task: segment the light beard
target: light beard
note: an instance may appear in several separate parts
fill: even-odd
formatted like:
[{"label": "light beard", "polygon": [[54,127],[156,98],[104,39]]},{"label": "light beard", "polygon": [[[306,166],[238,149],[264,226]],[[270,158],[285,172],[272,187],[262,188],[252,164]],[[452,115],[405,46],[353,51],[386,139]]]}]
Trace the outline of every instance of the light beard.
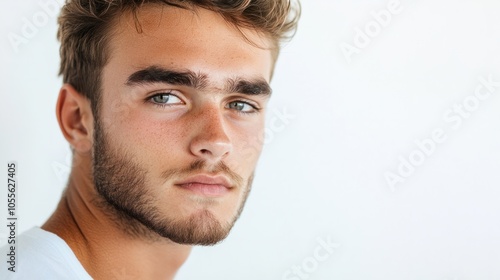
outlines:
[{"label": "light beard", "polygon": [[[108,143],[106,134],[100,121],[96,120],[94,124],[95,129],[92,159],[92,175],[97,194],[93,201],[95,205],[102,209],[120,229],[131,237],[153,242],[161,241],[167,239],[179,244],[202,245],[214,245],[225,239],[240,216],[250,192],[253,179],[253,174],[244,182],[240,176],[232,171],[221,161],[211,172],[221,172],[236,183],[237,188],[242,188],[242,199],[237,211],[229,222],[221,222],[207,209],[195,213],[186,218],[169,218],[162,214],[158,206],[166,202],[160,201],[151,191],[151,186],[148,181],[148,172],[132,160],[133,156],[125,151],[111,149]],[[195,171],[206,171],[204,161],[195,161],[188,168],[163,171],[163,178],[167,179],[180,174],[189,174]]]}]

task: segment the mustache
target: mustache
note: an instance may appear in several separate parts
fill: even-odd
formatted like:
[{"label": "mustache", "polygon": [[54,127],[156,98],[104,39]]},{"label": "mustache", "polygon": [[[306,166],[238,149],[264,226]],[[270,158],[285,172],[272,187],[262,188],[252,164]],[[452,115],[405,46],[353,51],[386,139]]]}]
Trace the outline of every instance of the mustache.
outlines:
[{"label": "mustache", "polygon": [[224,175],[232,182],[237,186],[242,186],[244,181],[242,177],[235,172],[230,169],[225,163],[221,161],[214,165],[210,166],[205,161],[201,160],[196,160],[188,166],[184,168],[170,169],[165,171],[161,173],[162,178],[166,181],[173,179],[177,177],[183,177],[191,175],[195,175],[193,173],[204,172],[214,176],[217,175]]}]

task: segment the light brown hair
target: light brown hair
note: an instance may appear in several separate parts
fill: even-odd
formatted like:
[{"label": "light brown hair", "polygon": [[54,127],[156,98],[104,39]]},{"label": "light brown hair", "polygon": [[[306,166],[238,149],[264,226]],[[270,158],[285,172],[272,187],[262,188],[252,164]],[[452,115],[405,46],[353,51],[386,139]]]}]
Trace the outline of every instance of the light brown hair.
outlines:
[{"label": "light brown hair", "polygon": [[273,50],[273,59],[277,59],[280,44],[283,40],[291,38],[296,31],[298,19],[300,15],[300,3],[290,0],[156,0],[67,0],[58,19],[59,26],[58,37],[61,43],[60,50],[61,61],[60,70],[64,83],[68,83],[91,101],[93,112],[96,116],[100,97],[101,74],[109,56],[108,46],[109,36],[112,21],[126,11],[132,11],[135,19],[137,31],[141,32],[140,24],[137,19],[137,11],[142,5],[151,3],[155,4],[159,3],[185,9],[192,9],[198,7],[210,10],[220,14],[224,19],[238,28],[249,28],[263,33],[271,38],[274,45]]}]

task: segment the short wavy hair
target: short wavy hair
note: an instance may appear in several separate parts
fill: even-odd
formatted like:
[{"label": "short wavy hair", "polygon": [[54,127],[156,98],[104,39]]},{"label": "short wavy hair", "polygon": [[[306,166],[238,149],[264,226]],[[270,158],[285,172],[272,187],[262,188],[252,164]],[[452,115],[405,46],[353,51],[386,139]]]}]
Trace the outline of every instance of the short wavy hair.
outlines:
[{"label": "short wavy hair", "polygon": [[61,44],[60,49],[61,62],[59,75],[62,75],[64,83],[68,83],[91,101],[93,111],[95,115],[100,97],[101,72],[109,57],[108,44],[111,24],[115,18],[128,11],[132,12],[136,21],[137,32],[142,32],[137,17],[137,11],[143,4],[162,4],[185,9],[204,8],[220,14],[225,20],[238,28],[249,28],[263,33],[271,38],[273,45],[273,60],[277,59],[281,43],[285,40],[290,39],[295,34],[300,13],[300,2],[291,0],[67,0],[58,19],[59,28],[57,36]]}]

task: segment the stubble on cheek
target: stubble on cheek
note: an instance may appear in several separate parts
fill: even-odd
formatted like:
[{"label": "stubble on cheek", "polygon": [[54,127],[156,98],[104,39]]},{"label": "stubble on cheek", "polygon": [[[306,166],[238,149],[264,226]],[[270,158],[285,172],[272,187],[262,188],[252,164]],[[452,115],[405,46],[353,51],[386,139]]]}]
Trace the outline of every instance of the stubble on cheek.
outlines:
[{"label": "stubble on cheek", "polygon": [[121,229],[130,236],[138,238],[146,238],[152,240],[158,240],[159,236],[155,234],[142,223],[138,219],[137,213],[147,211],[147,215],[153,216],[157,215],[157,210],[153,208],[140,209],[147,206],[151,206],[155,204],[154,197],[150,195],[144,187],[147,183],[147,173],[137,164],[129,160],[125,160],[127,153],[111,148],[108,142],[108,137],[103,130],[101,122],[97,121],[94,134],[93,161],[93,176],[94,184],[97,194],[93,201],[96,206],[100,207],[107,216]]}]

